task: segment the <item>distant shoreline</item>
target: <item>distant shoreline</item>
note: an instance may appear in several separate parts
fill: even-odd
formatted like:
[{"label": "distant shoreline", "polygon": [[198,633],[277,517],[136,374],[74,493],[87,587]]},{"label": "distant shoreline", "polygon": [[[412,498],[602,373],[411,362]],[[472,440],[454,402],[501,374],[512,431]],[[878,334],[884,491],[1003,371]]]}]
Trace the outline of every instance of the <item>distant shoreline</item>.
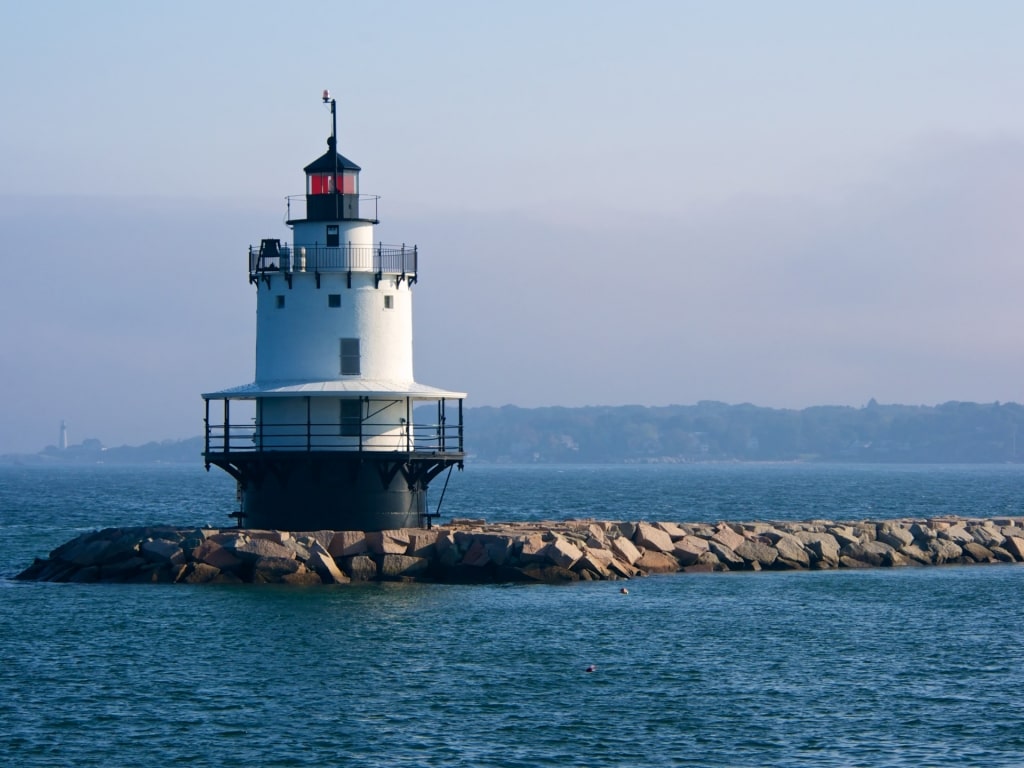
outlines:
[{"label": "distant shoreline", "polygon": [[[466,408],[465,415],[465,442],[471,464],[682,464],[715,462],[772,463],[784,462],[874,464],[989,464],[1024,463],[1024,406],[1014,403],[971,403],[954,401],[934,406],[881,405],[873,400],[863,407],[821,406],[791,410],[703,401],[692,406],[611,406],[519,408],[515,406]],[[35,454],[10,453],[0,456],[3,463],[127,463],[136,464],[201,462],[205,443],[198,437],[107,448],[95,437],[61,450],[52,445]]]}]

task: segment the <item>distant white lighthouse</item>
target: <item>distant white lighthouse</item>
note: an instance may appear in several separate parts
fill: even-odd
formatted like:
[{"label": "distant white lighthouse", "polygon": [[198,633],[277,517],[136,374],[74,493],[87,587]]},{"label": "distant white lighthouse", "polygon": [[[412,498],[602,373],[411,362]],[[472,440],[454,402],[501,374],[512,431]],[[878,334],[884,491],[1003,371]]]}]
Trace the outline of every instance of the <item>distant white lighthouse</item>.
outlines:
[{"label": "distant white lighthouse", "polygon": [[61,420],[60,428],[59,441],[58,445],[61,450],[66,450],[68,447],[68,434],[65,420]]},{"label": "distant white lighthouse", "polygon": [[412,289],[419,275],[419,253],[415,245],[386,245],[374,242],[378,197],[359,194],[359,167],[337,152],[336,103],[326,90],[322,98],[331,108],[332,130],[326,153],[305,167],[306,195],[287,197],[292,244],[269,238],[248,249],[248,279],[257,290],[257,326],[255,382],[203,395],[206,404],[204,461],[227,471],[239,482],[241,526],[293,530],[338,529],[375,530],[422,525],[428,515],[426,493],[429,482],[444,470],[463,466],[463,394],[419,384],[413,378]]}]

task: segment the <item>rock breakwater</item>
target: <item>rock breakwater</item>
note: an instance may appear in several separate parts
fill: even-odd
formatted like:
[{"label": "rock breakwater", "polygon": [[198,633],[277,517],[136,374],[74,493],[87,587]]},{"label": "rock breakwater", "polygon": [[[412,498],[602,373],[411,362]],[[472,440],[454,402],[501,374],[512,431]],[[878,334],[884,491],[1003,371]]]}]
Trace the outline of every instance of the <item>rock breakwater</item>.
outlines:
[{"label": "rock breakwater", "polygon": [[629,579],[654,573],[853,568],[1024,562],[1024,518],[907,520],[721,523],[614,522],[582,520],[490,524],[481,520],[457,520],[429,529],[403,529],[377,532],[343,531],[287,532],[249,529],[110,528],[84,534],[58,547],[18,575],[17,579],[64,582],[266,583],[306,585],[391,580],[459,583],[546,582]]}]

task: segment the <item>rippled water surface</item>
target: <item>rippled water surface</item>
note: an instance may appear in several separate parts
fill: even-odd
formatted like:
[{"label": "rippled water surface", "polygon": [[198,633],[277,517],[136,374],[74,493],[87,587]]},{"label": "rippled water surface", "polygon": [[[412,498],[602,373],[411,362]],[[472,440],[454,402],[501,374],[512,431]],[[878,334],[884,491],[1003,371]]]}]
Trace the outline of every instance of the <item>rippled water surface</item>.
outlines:
[{"label": "rippled water surface", "polygon": [[[372,585],[316,588],[31,584],[9,581],[10,575],[81,530],[110,525],[224,523],[234,499],[230,480],[192,468],[7,468],[0,469],[0,753],[10,765],[367,766],[706,766],[818,765],[823,766],[1022,765],[1024,756],[1022,567],[988,566],[793,573],[678,575],[635,580],[622,596],[619,583],[537,586]],[[1024,472],[1014,467],[845,467],[724,465],[620,468],[481,467],[453,476],[442,505],[442,514],[509,519],[580,516],[622,519],[760,519],[948,514],[1019,515]]]}]

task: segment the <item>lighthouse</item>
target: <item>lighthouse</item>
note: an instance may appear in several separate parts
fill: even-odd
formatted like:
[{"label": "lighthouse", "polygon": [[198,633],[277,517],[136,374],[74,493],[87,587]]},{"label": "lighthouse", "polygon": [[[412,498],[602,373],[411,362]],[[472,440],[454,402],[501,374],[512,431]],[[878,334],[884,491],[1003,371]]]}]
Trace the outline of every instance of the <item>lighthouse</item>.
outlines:
[{"label": "lighthouse", "polygon": [[375,240],[379,197],[360,193],[360,167],[337,151],[337,102],[324,90],[323,102],[330,107],[332,123],[327,152],[305,167],[305,194],[286,197],[291,241],[268,237],[248,247],[247,277],[256,292],[255,378],[252,383],[202,395],[205,402],[205,464],[226,470],[238,483],[239,526],[288,530],[380,530],[429,524],[428,485],[441,474],[463,466],[463,402],[466,394],[420,384],[414,380],[412,298],[420,273],[420,254],[415,244],[387,245]]}]

